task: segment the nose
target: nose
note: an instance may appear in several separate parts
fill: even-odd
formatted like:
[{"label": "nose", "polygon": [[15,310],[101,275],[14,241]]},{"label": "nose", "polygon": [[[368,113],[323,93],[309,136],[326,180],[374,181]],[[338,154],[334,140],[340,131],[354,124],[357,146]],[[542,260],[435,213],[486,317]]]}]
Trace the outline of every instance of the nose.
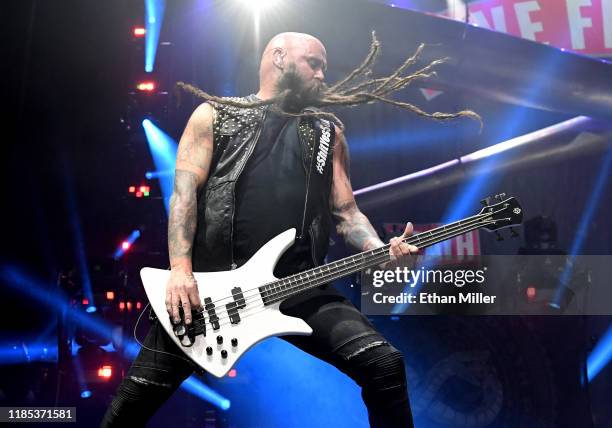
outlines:
[{"label": "nose", "polygon": [[320,67],[316,72],[314,76],[315,79],[317,79],[322,82],[324,79],[324,74],[322,69]]}]

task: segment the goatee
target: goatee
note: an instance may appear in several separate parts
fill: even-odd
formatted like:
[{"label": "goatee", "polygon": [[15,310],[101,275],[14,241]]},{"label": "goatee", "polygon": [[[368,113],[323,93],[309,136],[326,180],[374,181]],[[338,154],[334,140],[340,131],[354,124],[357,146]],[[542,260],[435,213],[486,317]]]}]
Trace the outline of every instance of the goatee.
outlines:
[{"label": "goatee", "polygon": [[277,84],[277,92],[280,97],[276,104],[283,110],[296,113],[301,111],[307,107],[317,107],[320,103],[321,97],[324,92],[325,84],[315,80],[313,87],[307,87],[301,77],[296,70],[295,65],[291,64],[283,74]]}]

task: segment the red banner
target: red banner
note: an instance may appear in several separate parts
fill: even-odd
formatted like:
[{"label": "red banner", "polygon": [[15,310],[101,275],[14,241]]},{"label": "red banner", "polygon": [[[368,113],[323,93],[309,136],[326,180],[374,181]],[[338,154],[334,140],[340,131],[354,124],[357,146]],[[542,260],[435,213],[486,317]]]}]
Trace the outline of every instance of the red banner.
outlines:
[{"label": "red banner", "polygon": [[485,28],[510,34],[523,38],[589,55],[603,56],[612,55],[612,0],[485,0],[469,4],[470,18],[470,23]]}]

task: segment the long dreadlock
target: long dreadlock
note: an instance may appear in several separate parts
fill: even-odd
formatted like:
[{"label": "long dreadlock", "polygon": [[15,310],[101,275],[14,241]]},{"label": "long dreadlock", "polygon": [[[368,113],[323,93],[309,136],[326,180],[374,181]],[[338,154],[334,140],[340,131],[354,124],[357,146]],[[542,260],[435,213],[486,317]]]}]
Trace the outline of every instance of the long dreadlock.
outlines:
[{"label": "long dreadlock", "polygon": [[[448,58],[438,59],[408,75],[402,75],[406,69],[415,64],[423,51],[425,44],[420,44],[414,54],[408,58],[392,73],[385,77],[371,78],[373,67],[380,52],[381,46],[373,30],[370,50],[366,58],[359,66],[338,82],[329,87],[323,85],[322,89],[313,106],[323,108],[333,106],[340,106],[353,107],[359,105],[372,103],[378,101],[399,107],[410,111],[420,116],[442,121],[455,119],[461,117],[467,117],[477,121],[483,126],[481,117],[476,113],[470,110],[464,110],[454,113],[446,113],[440,112],[428,113],[410,103],[389,99],[389,95],[406,87],[414,80],[429,78],[436,75],[434,67],[447,61]],[[182,82],[177,82],[177,87],[202,99],[215,103],[237,107],[248,108],[270,105],[279,113],[289,116],[311,116],[323,118],[333,121],[339,128],[344,129],[344,125],[334,113],[323,111],[314,111],[308,110],[297,113],[287,111],[282,108],[287,97],[291,95],[291,89],[284,89],[276,96],[267,100],[241,101],[211,95],[192,85]]]}]

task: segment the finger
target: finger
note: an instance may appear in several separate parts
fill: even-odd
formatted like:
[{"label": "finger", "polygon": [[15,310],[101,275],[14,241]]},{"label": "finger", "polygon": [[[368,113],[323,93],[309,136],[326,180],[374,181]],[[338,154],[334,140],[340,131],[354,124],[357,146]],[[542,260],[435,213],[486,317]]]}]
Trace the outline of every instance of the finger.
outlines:
[{"label": "finger", "polygon": [[406,226],[405,230],[402,236],[403,237],[409,237],[407,236],[413,235],[412,234],[414,230],[413,224],[410,222],[408,222]]},{"label": "finger", "polygon": [[390,249],[396,252],[399,250],[399,247],[401,243],[401,241],[399,237],[394,237],[390,239]]},{"label": "finger", "polygon": [[173,292],[171,297],[172,313],[172,317],[175,323],[179,323],[180,322],[179,307],[180,301],[180,297],[178,293],[177,292]]},{"label": "finger", "polygon": [[171,294],[169,290],[166,291],[166,296],[165,303],[167,312],[170,317],[172,317],[172,307]]},{"label": "finger", "polygon": [[190,324],[191,322],[191,307],[188,294],[184,291],[180,293],[181,304],[183,309],[184,317],[185,324]]},{"label": "finger", "polygon": [[401,245],[401,251],[403,255],[408,255],[415,254],[418,252],[418,248],[416,246],[404,243],[404,244]]},{"label": "finger", "polygon": [[201,310],[202,308],[201,302],[198,290],[197,283],[194,283],[193,287],[188,288],[189,300],[193,309],[197,310]]},{"label": "finger", "polygon": [[400,247],[401,254],[405,256],[411,254],[410,247],[410,245],[403,243]]}]

